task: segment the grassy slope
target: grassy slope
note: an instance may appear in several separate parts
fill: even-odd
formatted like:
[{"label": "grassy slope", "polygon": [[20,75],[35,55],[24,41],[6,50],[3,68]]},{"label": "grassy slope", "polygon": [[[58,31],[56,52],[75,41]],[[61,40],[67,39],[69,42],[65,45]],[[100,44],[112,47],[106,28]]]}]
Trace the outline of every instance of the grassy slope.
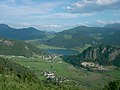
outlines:
[{"label": "grassy slope", "polygon": [[40,39],[36,39],[34,40],[29,40],[25,41],[32,44],[40,49],[64,49],[66,48],[54,47],[56,46],[51,46],[44,44],[41,42],[40,43]]},{"label": "grassy slope", "polygon": [[[73,90],[73,88],[74,87],[67,87],[63,85],[55,85],[48,83],[50,84],[46,84],[40,81],[36,78],[29,76],[32,74],[33,74],[30,70],[14,62],[7,59],[1,58],[0,56],[0,90]],[[82,90],[82,89],[75,87],[74,88],[76,90]],[[18,75],[19,73],[19,77]],[[20,77],[21,76],[23,77]]]},{"label": "grassy slope", "polygon": [[106,72],[103,74],[109,75],[107,76],[117,77],[115,78],[120,79],[120,69],[116,69],[118,70],[114,70],[110,72]]},{"label": "grassy slope", "polygon": [[[52,63],[51,62],[47,62],[47,61],[41,58],[37,58],[33,59],[29,58],[20,59],[16,58],[13,58],[15,62],[16,61],[18,63],[19,63],[24,66],[28,67],[29,66],[31,70],[34,70],[40,79],[44,80],[45,78],[38,73],[39,72],[46,70],[49,71],[54,71],[58,77],[64,77],[69,79],[71,81],[67,82],[69,86],[70,85],[72,84],[74,85],[78,84],[80,87],[82,84],[83,88],[84,86],[90,88],[98,88],[102,87],[107,84],[107,82],[117,79],[117,77],[118,77],[120,76],[116,76],[114,77],[103,73],[93,72],[86,71],[82,69],[78,69],[67,63],[63,61],[62,60],[61,58],[57,58],[56,61],[58,60],[63,62],[61,63],[54,63],[53,66],[53,70],[51,67]],[[109,71],[108,73],[110,73]]]},{"label": "grassy slope", "polygon": [[27,57],[35,55],[40,55],[42,52],[39,48],[35,47],[35,46],[28,43],[23,42],[25,41],[12,40],[1,38],[0,39],[0,55],[9,55],[24,56],[29,56]]},{"label": "grassy slope", "polygon": [[64,48],[63,48],[52,46],[47,45],[43,44],[39,45],[37,45],[38,48],[43,49],[66,49]]}]

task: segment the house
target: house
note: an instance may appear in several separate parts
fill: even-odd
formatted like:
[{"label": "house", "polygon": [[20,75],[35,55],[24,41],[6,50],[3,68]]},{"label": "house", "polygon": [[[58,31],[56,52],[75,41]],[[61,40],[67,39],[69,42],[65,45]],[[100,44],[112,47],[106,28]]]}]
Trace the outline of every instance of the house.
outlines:
[{"label": "house", "polygon": [[48,60],[51,59],[55,59],[59,56],[56,54],[48,54],[50,55],[46,55],[41,58]]},{"label": "house", "polygon": [[85,67],[89,66],[90,67],[94,67],[96,65],[92,62],[82,62],[81,65]]},{"label": "house", "polygon": [[56,77],[54,72],[49,72],[45,71],[44,74],[44,75],[48,80],[48,78],[53,79]]}]

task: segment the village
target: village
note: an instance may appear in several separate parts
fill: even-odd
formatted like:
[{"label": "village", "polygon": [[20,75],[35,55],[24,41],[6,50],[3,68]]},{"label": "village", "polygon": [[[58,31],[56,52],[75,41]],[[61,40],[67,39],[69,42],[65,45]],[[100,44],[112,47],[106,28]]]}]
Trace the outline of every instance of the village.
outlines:
[{"label": "village", "polygon": [[48,71],[44,71],[43,74],[45,76],[46,80],[50,80],[56,82],[57,83],[61,83],[69,81],[68,79],[61,77],[57,77],[55,74],[55,72]]},{"label": "village", "polygon": [[90,68],[93,70],[101,70],[99,71],[110,70],[106,68],[101,65],[93,63],[94,62],[82,62],[81,65],[85,68],[89,67]]}]

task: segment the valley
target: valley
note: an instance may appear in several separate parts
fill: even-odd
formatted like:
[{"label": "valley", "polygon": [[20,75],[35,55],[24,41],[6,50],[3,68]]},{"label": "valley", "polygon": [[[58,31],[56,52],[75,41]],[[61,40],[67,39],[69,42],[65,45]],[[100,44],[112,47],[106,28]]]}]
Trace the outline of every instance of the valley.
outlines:
[{"label": "valley", "polygon": [[[113,81],[120,80],[120,54],[119,39],[118,35],[116,39],[116,34],[120,34],[119,33],[120,31],[117,27],[113,29],[114,24],[111,29],[111,27],[110,26],[110,31],[108,31],[108,25],[106,29],[106,27],[101,28],[97,27],[85,27],[81,26],[68,30],[63,31],[61,32],[49,34],[44,32],[46,36],[47,37],[41,38],[39,37],[31,39],[27,37],[27,34],[31,34],[32,33],[34,28],[33,27],[31,32],[31,28],[26,28],[29,30],[28,31],[25,38],[23,39],[19,37],[20,38],[15,38],[10,36],[10,38],[5,36],[1,36],[0,41],[0,50],[1,66],[4,59],[6,63],[8,59],[8,64],[7,64],[4,69],[4,66],[0,67],[1,69],[1,74],[0,78],[5,78],[5,81],[0,81],[3,82],[7,85],[6,81],[10,79],[11,80],[13,80],[14,85],[19,85],[19,87],[23,90],[25,89],[25,87],[29,90],[30,90],[29,84],[35,85],[34,83],[37,83],[36,88],[35,90],[39,90],[41,85],[42,86],[42,90],[46,88],[46,90],[50,90],[48,89],[55,90],[57,89],[62,90],[75,90],[100,90],[104,88],[108,83],[109,82]],[[34,79],[29,82],[29,83],[20,77],[27,77],[27,74],[21,71],[21,67],[24,67],[25,71],[26,69],[29,71],[27,72],[34,75],[29,77],[28,73],[28,79],[33,77],[33,76],[38,80],[34,82]],[[18,65],[20,69],[20,73],[15,69]],[[104,42],[102,42],[108,38],[112,38],[113,41],[108,40]],[[26,83],[24,87],[22,88],[20,87],[22,81],[22,84]],[[2,29],[3,28],[10,28],[10,27],[3,25]],[[9,87],[13,89],[11,83]],[[13,62],[16,66],[14,68]],[[5,70],[7,66],[8,70]],[[5,85],[5,87],[3,86],[3,88],[7,88]],[[116,33],[114,34],[110,34],[112,33]],[[4,77],[4,75],[6,76],[8,77]],[[4,84],[0,83],[2,85]],[[103,34],[106,33],[105,35]],[[13,87],[16,88],[18,87]],[[8,90],[10,89],[5,89]]]},{"label": "valley", "polygon": [[[120,69],[112,68],[111,70],[105,71],[91,71],[93,72],[83,69],[85,68],[76,68],[70,64],[69,64],[62,60],[59,56],[55,59],[54,60],[44,59],[42,57],[36,58],[16,57],[18,56],[14,57],[9,56],[8,58],[13,61],[21,65],[26,67],[35,72],[35,76],[36,74],[37,76],[40,80],[45,81],[47,79],[44,75],[45,70],[47,72],[52,72],[50,73],[54,72],[55,76],[56,77],[62,80],[63,78],[62,84],[64,84],[70,86],[74,86],[78,85],[76,86],[80,88],[85,88],[98,89],[103,87],[105,87],[103,86],[107,84],[107,82],[115,80],[120,79],[120,77],[118,76],[120,72]],[[94,83],[95,82],[97,83]]]},{"label": "valley", "polygon": [[0,90],[120,90],[120,0],[0,0]]}]

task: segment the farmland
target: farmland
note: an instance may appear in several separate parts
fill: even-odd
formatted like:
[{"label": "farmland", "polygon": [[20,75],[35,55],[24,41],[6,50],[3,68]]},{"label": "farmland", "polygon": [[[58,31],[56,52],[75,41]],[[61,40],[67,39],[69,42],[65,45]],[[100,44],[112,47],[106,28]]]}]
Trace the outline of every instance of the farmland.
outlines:
[{"label": "farmland", "polygon": [[[97,89],[101,87],[105,87],[103,86],[107,84],[107,82],[118,79],[119,78],[120,78],[119,76],[118,76],[120,72],[119,70],[113,71],[115,70],[106,72],[103,73],[99,72],[91,72],[86,70],[82,68],[77,68],[72,66],[72,65],[65,62],[59,57],[55,58],[57,59],[52,60],[48,60],[41,58],[43,57],[36,58],[30,57],[32,58],[28,58],[26,57],[22,58],[15,56],[17,57],[11,57],[10,59],[30,69],[31,70],[35,71],[35,73],[39,79],[45,81],[43,80],[47,80],[46,79],[43,74],[44,71],[54,72],[56,76],[56,77],[60,78],[64,78],[69,81],[62,82],[65,83],[67,85],[76,86],[76,85],[80,87],[85,87],[93,89]],[[97,83],[94,83],[95,82]]]}]

